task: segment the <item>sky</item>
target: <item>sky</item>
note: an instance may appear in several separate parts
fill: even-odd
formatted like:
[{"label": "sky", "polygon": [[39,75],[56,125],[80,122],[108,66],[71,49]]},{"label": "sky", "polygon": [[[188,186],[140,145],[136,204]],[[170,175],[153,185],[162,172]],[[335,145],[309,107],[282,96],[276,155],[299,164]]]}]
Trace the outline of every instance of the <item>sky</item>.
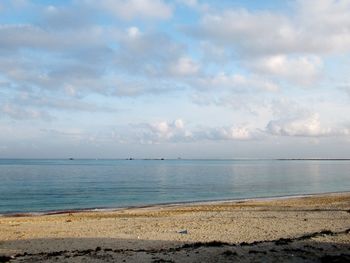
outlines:
[{"label": "sky", "polygon": [[0,158],[201,158],[350,158],[350,0],[253,0],[249,1],[239,0],[208,1],[194,0],[67,0],[60,1],[38,0],[2,0],[0,4]]}]

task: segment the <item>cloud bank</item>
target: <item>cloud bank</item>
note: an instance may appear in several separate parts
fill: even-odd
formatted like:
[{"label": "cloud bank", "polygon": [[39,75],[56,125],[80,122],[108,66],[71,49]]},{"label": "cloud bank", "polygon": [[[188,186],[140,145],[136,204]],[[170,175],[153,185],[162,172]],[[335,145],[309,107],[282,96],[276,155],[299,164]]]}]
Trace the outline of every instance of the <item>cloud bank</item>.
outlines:
[{"label": "cloud bank", "polygon": [[[221,2],[189,0],[101,0],[66,1],[54,3],[32,1],[5,1],[0,4],[0,126],[3,130],[0,146],[2,156],[30,154],[31,145],[37,145],[45,156],[55,151],[51,136],[59,137],[61,145],[68,145],[76,140],[77,154],[87,152],[86,147],[105,147],[110,155],[133,151],[146,154],[147,145],[157,145],[159,151],[173,151],[180,144],[200,146],[206,145],[208,153],[214,147],[219,158],[220,149],[227,155],[238,156],[232,145],[244,144],[253,156],[256,145],[262,145],[267,153],[274,153],[275,142],[282,146],[280,152],[287,151],[292,141],[301,152],[311,146],[316,155],[323,151],[307,143],[308,139],[317,138],[325,151],[326,147],[344,145],[349,142],[350,114],[348,69],[350,65],[350,0],[294,0],[271,7],[271,3]],[[80,136],[62,136],[66,131],[79,131]],[[341,156],[350,155],[350,150],[339,150]]]}]

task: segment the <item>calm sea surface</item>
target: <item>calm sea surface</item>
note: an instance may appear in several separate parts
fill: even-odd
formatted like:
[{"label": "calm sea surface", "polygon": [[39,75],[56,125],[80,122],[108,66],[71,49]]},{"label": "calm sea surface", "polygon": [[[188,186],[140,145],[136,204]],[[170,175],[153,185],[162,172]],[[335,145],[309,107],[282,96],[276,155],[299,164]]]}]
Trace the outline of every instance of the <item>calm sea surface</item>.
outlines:
[{"label": "calm sea surface", "polygon": [[93,208],[105,208],[146,205],[151,204],[212,200],[269,197],[330,192],[345,191],[350,191],[350,161],[316,160],[280,161],[276,160],[131,160],[15,160],[0,160],[0,213],[27,212],[35,212],[57,210]]}]

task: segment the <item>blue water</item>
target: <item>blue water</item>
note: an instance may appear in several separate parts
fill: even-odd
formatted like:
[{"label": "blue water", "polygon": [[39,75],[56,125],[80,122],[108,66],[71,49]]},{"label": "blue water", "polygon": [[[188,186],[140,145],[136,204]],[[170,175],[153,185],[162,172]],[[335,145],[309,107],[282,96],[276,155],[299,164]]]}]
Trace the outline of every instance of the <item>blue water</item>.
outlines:
[{"label": "blue water", "polygon": [[95,208],[106,208],[132,206],[139,206],[151,204],[214,200],[268,197],[346,191],[350,191],[350,161],[320,160],[298,160],[294,161],[266,160],[130,160],[8,160],[0,160],[0,213],[29,212],[39,212],[57,210]]}]

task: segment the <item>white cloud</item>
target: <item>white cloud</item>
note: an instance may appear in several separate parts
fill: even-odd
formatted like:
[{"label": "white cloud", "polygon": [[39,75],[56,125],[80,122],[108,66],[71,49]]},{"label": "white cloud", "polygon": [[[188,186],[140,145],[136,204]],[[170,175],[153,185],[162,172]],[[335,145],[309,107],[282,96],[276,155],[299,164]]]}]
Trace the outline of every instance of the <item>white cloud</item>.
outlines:
[{"label": "white cloud", "polygon": [[245,10],[228,10],[221,13],[206,14],[203,18],[199,27],[190,29],[189,33],[200,38],[206,39],[215,43],[226,46],[232,49],[238,49],[246,51],[247,54],[255,55],[259,53],[268,53],[277,51],[281,51],[282,48],[286,48],[286,45],[291,45],[291,40],[293,43],[293,29],[288,20],[284,16],[267,13],[251,13]]},{"label": "white cloud", "polygon": [[[185,50],[184,46],[174,40],[167,34],[158,32],[144,32],[136,27],[127,28],[127,31],[117,37],[119,47],[116,52],[115,61],[116,66],[123,70],[135,75],[135,73],[157,78],[169,76],[169,68],[180,74],[186,72],[186,70],[193,71],[195,68],[195,63],[185,57],[184,56]],[[184,57],[183,62],[179,59]]]},{"label": "white cloud", "polygon": [[155,144],[163,142],[170,142],[187,141],[192,140],[192,133],[186,129],[183,119],[177,119],[171,122],[167,121],[161,121],[150,123],[145,124],[133,125],[134,131],[132,131],[138,135],[136,137],[139,142],[146,144]]},{"label": "white cloud", "polygon": [[199,27],[193,27],[187,31],[191,34],[200,38],[209,40],[226,47],[240,52],[245,56],[289,54],[304,53],[315,54],[341,53],[350,51],[350,0],[319,0],[304,1],[298,0],[294,6],[294,12],[290,17],[276,12],[266,11],[257,11],[253,12],[243,9],[227,9],[221,12],[210,13],[206,13],[203,17]]},{"label": "white cloud", "polygon": [[162,121],[150,124],[149,126],[152,132],[160,139],[170,139],[177,136],[182,136],[187,137],[191,135],[189,133],[185,131],[185,128],[184,123],[182,119],[178,119],[173,122],[170,122]]},{"label": "white cloud", "polygon": [[141,33],[138,27],[129,27],[127,30],[127,32],[128,36],[132,38],[136,38],[140,36]]},{"label": "white cloud", "polygon": [[265,131],[273,135],[282,136],[308,137],[321,137],[344,136],[350,136],[350,129],[346,127],[341,128],[337,126],[329,127],[323,127],[321,124],[320,118],[318,114],[313,114],[309,116],[290,118],[285,118],[269,121]]},{"label": "white cloud", "polygon": [[307,118],[302,118],[282,119],[270,121],[267,126],[267,131],[274,135],[291,136],[306,136],[304,137],[313,136],[320,136],[324,135],[329,132],[322,129],[318,115],[314,115]]},{"label": "white cloud", "polygon": [[158,134],[162,137],[170,137],[172,134],[170,130],[170,124],[164,121],[162,121],[157,123],[151,124],[151,126],[152,130]]},{"label": "white cloud", "polygon": [[199,50],[201,51],[202,55],[202,60],[206,63],[215,63],[220,65],[224,65],[229,63],[230,61],[230,52],[226,51],[228,50],[223,47],[218,45],[216,45],[210,41],[201,41],[199,45]]},{"label": "white cloud", "polygon": [[0,107],[0,115],[9,117],[13,119],[22,120],[40,120],[49,121],[53,120],[53,117],[48,113],[47,112],[34,109],[30,108],[24,108],[17,105],[7,103],[1,106]]},{"label": "white cloud", "polygon": [[55,109],[67,111],[97,112],[114,112],[118,111],[114,108],[106,106],[101,106],[94,103],[85,102],[78,98],[72,97],[67,98],[65,97],[60,97],[49,95],[43,94],[43,93],[36,95],[32,93],[26,92],[19,93],[15,93],[11,101],[12,105],[16,105],[19,107],[32,107],[48,109]]},{"label": "white cloud", "polygon": [[271,75],[279,78],[283,80],[287,80],[295,83],[306,84],[310,84],[314,82],[320,75],[320,70],[322,67],[322,62],[320,58],[316,56],[301,56],[294,58],[287,57],[286,55],[277,55],[273,56],[265,57],[250,62],[253,69],[261,73]]},{"label": "white cloud", "polygon": [[228,74],[224,72],[220,72],[215,75],[211,76],[203,76],[198,78],[195,83],[195,86],[198,86],[200,88],[205,88],[214,89],[218,90],[223,88],[228,89],[235,91],[247,91],[258,90],[274,92],[274,91],[278,91],[279,88],[278,85],[267,79],[256,75],[248,76],[243,75],[239,74]]},{"label": "white cloud", "polygon": [[106,83],[104,89],[100,92],[105,95],[109,95],[121,97],[137,97],[143,95],[152,95],[156,96],[162,94],[176,91],[183,90],[183,87],[177,84],[175,84],[166,80],[156,79],[134,79],[126,80],[121,76],[111,76],[110,79],[103,81]]},{"label": "white cloud", "polygon": [[[74,29],[66,34],[64,30],[59,30],[55,32],[31,25],[5,25],[0,27],[0,52],[4,51],[4,55],[0,61],[0,76],[13,84],[18,89],[35,89],[60,91],[71,96],[80,97],[93,93],[118,96],[137,96],[148,93],[153,94],[178,89],[178,85],[167,81],[169,65],[180,58],[184,52],[183,47],[171,39],[168,35],[161,33],[144,33],[137,27],[129,27],[125,30],[111,30],[107,28]],[[188,74],[195,70],[196,64],[190,60],[180,61],[179,74]],[[118,42],[118,48],[109,48],[107,42],[112,40]],[[23,50],[23,54],[18,55],[19,50]],[[28,55],[27,50],[32,50]]]},{"label": "white cloud", "polygon": [[186,127],[184,122],[182,119],[178,119],[172,122],[162,121],[148,124],[138,125],[134,125],[134,131],[139,135],[135,137],[142,143],[151,144],[165,142],[184,142],[207,141],[224,141],[228,140],[237,141],[244,141],[261,139],[264,135],[263,132],[258,129],[249,127],[247,125],[224,127],[199,127],[190,129]]},{"label": "white cloud", "polygon": [[188,7],[200,12],[205,12],[209,10],[210,8],[209,4],[201,2],[197,0],[177,0],[178,3],[185,5]]},{"label": "white cloud", "polygon": [[241,127],[237,128],[236,127],[232,127],[227,131],[228,130],[224,130],[224,134],[228,139],[232,139],[243,140],[252,139],[253,137],[252,133],[249,129],[245,127]]},{"label": "white cloud", "polygon": [[100,48],[105,46],[102,39],[105,32],[98,27],[92,27],[79,30],[75,30],[67,31],[63,30],[51,31],[33,24],[0,24],[0,48],[9,52],[22,49],[26,50],[31,49],[38,51],[59,51],[68,52],[77,48],[93,50],[95,48]]},{"label": "white cloud", "polygon": [[182,119],[177,119],[176,121],[175,119],[174,126],[178,129],[184,129],[184,123]]},{"label": "white cloud", "polygon": [[200,67],[199,64],[192,60],[191,58],[187,57],[180,57],[175,63],[170,66],[170,72],[175,75],[184,76],[189,76],[194,75],[197,73],[198,73]]},{"label": "white cloud", "polygon": [[163,0],[101,0],[98,1],[94,0],[86,0],[87,3],[95,6],[98,8],[102,8],[106,11],[111,13],[120,18],[127,20],[138,18],[155,19],[169,19],[172,15],[172,7]]},{"label": "white cloud", "polygon": [[[247,141],[262,139],[268,144],[277,137],[282,141],[307,141],[310,137],[323,141],[330,137],[329,142],[349,135],[349,129],[336,123],[347,123],[349,112],[348,98],[345,94],[350,92],[346,71],[350,49],[350,0],[312,0],[283,3],[281,9],[262,10],[253,4],[240,3],[191,0],[101,0],[74,0],[51,6],[38,2],[22,9],[14,9],[11,0],[1,3],[5,15],[0,30],[0,123],[23,123],[23,130],[47,125],[36,120],[51,120],[53,115],[57,118],[50,126],[69,126],[73,120],[83,130],[108,125],[113,126],[118,119],[115,141],[124,142],[162,143],[216,141],[222,146],[231,141],[245,141],[248,148],[254,144]],[[174,108],[179,116],[186,116],[186,124],[181,118],[170,122],[167,118]],[[15,25],[12,20],[7,19],[12,11],[21,16],[22,24]],[[180,28],[186,22],[190,28],[187,33],[195,37],[189,39]],[[129,129],[128,122],[145,122],[145,124]],[[298,90],[293,86],[312,85],[316,88]],[[158,122],[151,122],[161,114],[164,119]],[[84,138],[93,138],[99,134],[89,133]],[[103,134],[107,144],[114,139]],[[99,123],[92,126],[90,117]],[[343,82],[341,90],[334,90]],[[236,8],[238,4],[248,8]],[[298,139],[287,137],[309,137]],[[156,21],[172,18],[168,21]]]},{"label": "white cloud", "polygon": [[254,129],[244,126],[236,127],[238,126],[232,126],[230,127],[222,127],[213,129],[209,129],[205,132],[206,136],[204,137],[205,139],[216,140],[251,140],[260,139],[263,135],[258,129]]}]

